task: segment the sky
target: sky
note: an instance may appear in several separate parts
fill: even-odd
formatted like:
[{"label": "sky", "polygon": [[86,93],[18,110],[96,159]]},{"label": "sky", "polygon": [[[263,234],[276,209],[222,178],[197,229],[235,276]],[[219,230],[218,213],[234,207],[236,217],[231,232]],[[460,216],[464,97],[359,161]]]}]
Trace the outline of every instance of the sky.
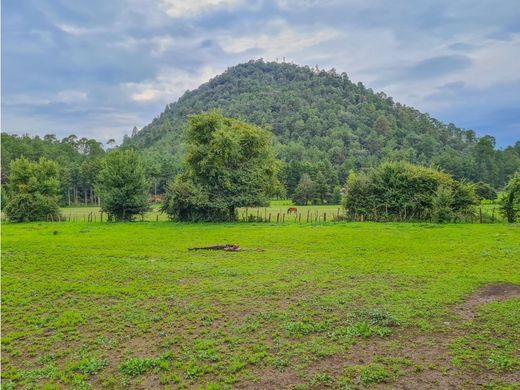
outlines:
[{"label": "sky", "polygon": [[136,126],[140,129],[164,110],[165,105],[232,66],[252,59],[277,60],[346,72],[354,82],[360,81],[376,91],[383,91],[397,101],[417,108],[445,122],[494,136],[500,148],[520,140],[520,0],[423,0],[251,0],[3,0],[2,5],[1,45],[2,87],[2,131],[20,134],[55,134],[60,138],[73,134],[105,141],[113,137],[118,142]]}]

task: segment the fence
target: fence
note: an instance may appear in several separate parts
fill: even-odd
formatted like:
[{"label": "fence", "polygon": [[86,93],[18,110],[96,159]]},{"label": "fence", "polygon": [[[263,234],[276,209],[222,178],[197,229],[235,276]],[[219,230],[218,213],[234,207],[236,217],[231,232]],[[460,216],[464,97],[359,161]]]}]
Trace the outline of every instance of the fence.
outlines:
[{"label": "fence", "polygon": [[[364,222],[366,219],[363,215],[347,216],[341,207],[307,206],[300,207],[290,213],[288,209],[278,207],[250,208],[237,209],[237,222],[278,223],[276,224],[291,223],[301,224],[308,223],[324,223],[344,221],[349,222]],[[53,222],[61,221],[70,222],[85,222],[89,223],[100,222],[106,222],[109,220],[108,215],[96,208],[85,208],[63,209],[61,217],[57,218],[49,216],[46,221]],[[454,221],[456,222],[473,223],[502,223],[507,221],[499,212],[498,207],[491,205],[484,205],[476,210],[476,214],[465,220]],[[156,222],[169,220],[166,214],[160,213],[158,209],[144,214],[136,216],[135,220],[140,221]],[[422,220],[414,220],[413,218],[403,219],[390,219],[382,214],[377,222],[426,222]]]}]

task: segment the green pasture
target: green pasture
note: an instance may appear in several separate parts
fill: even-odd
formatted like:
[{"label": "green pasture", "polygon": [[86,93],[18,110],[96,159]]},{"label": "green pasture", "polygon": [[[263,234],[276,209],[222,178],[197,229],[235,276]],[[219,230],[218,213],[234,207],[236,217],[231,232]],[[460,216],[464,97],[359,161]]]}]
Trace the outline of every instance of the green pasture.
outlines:
[{"label": "green pasture", "polygon": [[[423,388],[428,384],[442,388],[518,388],[520,384],[520,299],[494,300],[471,308],[471,315],[460,311],[475,291],[490,283],[520,283],[520,225],[506,224],[462,224],[442,225],[405,223],[227,224],[181,224],[165,222],[103,223],[48,223],[4,224],[2,228],[2,388],[78,388],[177,388],[226,389],[230,388],[299,389],[392,387]],[[192,247],[223,243],[240,244],[242,251],[234,253],[219,251],[188,251]]]},{"label": "green pasture", "polygon": [[[343,215],[344,211],[341,205],[317,205],[293,206],[291,200],[272,200],[269,207],[249,208],[240,208],[238,211],[239,220],[244,220],[248,216],[253,219],[259,217],[263,220],[268,220],[270,214],[272,223],[276,222],[278,217],[279,222],[292,223],[323,222],[325,216],[326,221],[330,222],[335,220],[337,215]],[[75,222],[101,221],[101,215],[100,208],[96,206],[78,206],[74,207],[66,207],[62,208],[62,215],[68,220]],[[482,219],[483,223],[493,223],[506,222],[504,217],[500,214],[498,204],[487,203],[477,206],[474,220],[475,224],[480,222],[480,210],[482,210]],[[136,217],[137,220],[151,221],[168,221],[168,216],[159,211],[160,205],[156,203],[152,205],[151,211],[145,214],[144,217]],[[297,207],[297,214],[288,214],[287,212],[289,207]],[[103,220],[106,221],[106,214],[103,214]]]},{"label": "green pasture", "polygon": [[[331,221],[339,214],[343,213],[342,205],[321,205],[293,206],[290,200],[283,201],[272,201],[269,207],[247,208],[240,208],[237,212],[240,220],[245,220],[247,216],[255,218],[259,217],[264,220],[268,220],[271,214],[271,222],[276,222],[278,217],[280,222],[293,222],[307,223],[307,213],[309,213],[309,222],[322,222],[326,213],[325,219]],[[86,222],[90,220],[97,222],[101,220],[101,215],[100,208],[96,206],[80,206],[76,207],[66,207],[62,208],[62,214],[67,220],[71,220],[77,222]],[[159,211],[160,204],[153,204],[151,211],[144,215],[144,221],[167,221],[169,216]],[[287,212],[289,207],[296,207],[299,214],[288,214]],[[136,220],[142,220],[142,217],[137,215]],[[104,221],[106,221],[106,214],[104,214]]]}]

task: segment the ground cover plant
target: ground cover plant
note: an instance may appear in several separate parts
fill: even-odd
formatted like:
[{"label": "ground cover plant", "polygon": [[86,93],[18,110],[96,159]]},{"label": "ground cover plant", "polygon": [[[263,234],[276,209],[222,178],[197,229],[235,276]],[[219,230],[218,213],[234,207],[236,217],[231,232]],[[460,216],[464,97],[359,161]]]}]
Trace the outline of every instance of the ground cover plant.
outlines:
[{"label": "ground cover plant", "polygon": [[[101,223],[49,223],[5,224],[2,230],[2,388],[223,388],[360,388],[381,386],[419,388],[430,386],[468,388],[518,388],[520,339],[517,330],[520,319],[520,225],[335,223],[308,225],[286,224],[179,224],[167,222]],[[187,247],[233,242],[241,245],[241,253],[187,251]]]}]

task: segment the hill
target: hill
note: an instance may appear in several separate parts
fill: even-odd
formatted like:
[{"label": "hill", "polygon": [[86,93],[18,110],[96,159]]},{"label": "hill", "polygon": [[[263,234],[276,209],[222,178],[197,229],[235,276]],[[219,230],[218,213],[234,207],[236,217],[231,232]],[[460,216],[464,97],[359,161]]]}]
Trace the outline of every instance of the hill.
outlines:
[{"label": "hill", "polygon": [[520,143],[500,151],[496,150],[494,139],[488,136],[478,138],[474,131],[461,129],[452,124],[445,124],[413,108],[397,103],[382,92],[377,93],[364,87],[362,83],[353,83],[345,73],[338,74],[334,69],[327,71],[285,63],[267,62],[259,60],[234,66],[193,91],[188,91],[176,102],[168,105],[163,113],[140,131],[125,140],[124,145],[144,149],[151,166],[156,166],[156,175],[163,183],[172,172],[180,169],[180,159],[183,152],[182,129],[188,115],[216,108],[228,116],[240,118],[271,130],[276,137],[278,157],[285,162],[282,178],[290,194],[303,173],[308,173],[314,180],[320,171],[331,186],[344,182],[349,170],[369,167],[383,160],[402,160],[426,165],[435,164],[458,178],[487,182],[499,188],[513,172],[520,168]]}]

